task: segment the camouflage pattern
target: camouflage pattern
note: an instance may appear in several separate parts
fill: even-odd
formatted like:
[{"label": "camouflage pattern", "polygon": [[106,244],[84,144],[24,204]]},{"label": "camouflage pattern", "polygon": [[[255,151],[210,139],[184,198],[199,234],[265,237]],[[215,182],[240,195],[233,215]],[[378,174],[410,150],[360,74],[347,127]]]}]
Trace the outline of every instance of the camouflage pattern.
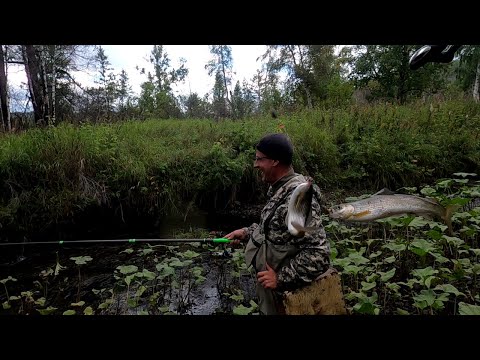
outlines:
[{"label": "camouflage pattern", "polygon": [[[263,243],[264,233],[264,224],[273,210],[275,212],[268,225],[266,256],[270,265],[276,270],[278,279],[277,292],[297,289],[310,284],[320,275],[329,269],[330,263],[330,247],[321,220],[321,208],[318,201],[321,197],[319,187],[313,183],[314,193],[311,208],[311,215],[307,220],[306,227],[315,227],[316,231],[308,232],[302,237],[291,236],[285,221],[289,202],[294,189],[301,183],[308,179],[300,174],[293,174],[292,178],[278,188],[274,185],[269,188],[268,194],[269,200],[263,209],[261,215],[260,222],[244,228],[250,244],[252,239]],[[290,247],[296,251],[285,251],[273,252],[267,249],[277,247],[283,249]],[[272,256],[282,257],[282,252],[286,258],[271,262]],[[255,271],[263,271],[258,266]]]}]

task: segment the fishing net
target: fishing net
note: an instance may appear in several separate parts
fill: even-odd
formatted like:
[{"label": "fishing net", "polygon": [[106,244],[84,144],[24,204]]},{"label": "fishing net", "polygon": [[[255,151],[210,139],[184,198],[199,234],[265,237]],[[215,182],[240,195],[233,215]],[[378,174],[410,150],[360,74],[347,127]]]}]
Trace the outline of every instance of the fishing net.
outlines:
[{"label": "fishing net", "polygon": [[288,315],[348,315],[343,295],[340,276],[334,269],[331,269],[323,274],[310,285],[292,292],[285,292],[284,299],[285,313]]}]

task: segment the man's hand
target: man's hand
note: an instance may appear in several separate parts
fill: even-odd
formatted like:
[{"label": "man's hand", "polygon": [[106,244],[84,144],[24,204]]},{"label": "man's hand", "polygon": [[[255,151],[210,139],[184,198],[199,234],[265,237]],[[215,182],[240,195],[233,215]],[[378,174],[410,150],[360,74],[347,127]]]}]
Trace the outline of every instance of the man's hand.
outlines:
[{"label": "man's hand", "polygon": [[242,229],[238,229],[224,236],[224,238],[226,238],[232,240],[231,243],[231,244],[236,245],[240,244],[240,242],[246,239],[246,232]]},{"label": "man's hand", "polygon": [[277,276],[276,272],[267,264],[266,263],[267,269],[268,270],[262,271],[257,273],[257,280],[264,288],[269,289],[275,289],[277,286]]}]

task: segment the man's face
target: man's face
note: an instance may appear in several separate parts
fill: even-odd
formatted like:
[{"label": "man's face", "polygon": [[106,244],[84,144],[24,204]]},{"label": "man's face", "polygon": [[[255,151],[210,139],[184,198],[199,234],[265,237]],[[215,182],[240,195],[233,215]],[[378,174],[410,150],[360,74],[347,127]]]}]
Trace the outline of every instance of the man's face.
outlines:
[{"label": "man's face", "polygon": [[263,153],[257,150],[256,153],[254,163],[254,168],[257,168],[261,173],[262,181],[270,184],[276,181],[276,168],[274,165],[278,163],[278,161],[271,159]]}]

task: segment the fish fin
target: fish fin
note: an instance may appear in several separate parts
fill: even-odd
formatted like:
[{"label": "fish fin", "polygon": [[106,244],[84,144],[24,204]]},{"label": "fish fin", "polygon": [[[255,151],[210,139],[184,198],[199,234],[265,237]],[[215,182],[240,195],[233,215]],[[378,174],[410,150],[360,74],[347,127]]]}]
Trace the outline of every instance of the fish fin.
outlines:
[{"label": "fish fin", "polygon": [[296,236],[301,237],[305,234],[305,228],[297,222],[296,221],[292,221],[291,225],[297,232]]},{"label": "fish fin", "polygon": [[[427,220],[433,221],[434,220],[434,216],[430,215],[431,214],[422,213],[421,216],[425,218]],[[411,213],[415,216],[417,216],[417,214],[413,213]]]},{"label": "fish fin", "polygon": [[447,205],[445,210],[445,214],[443,218],[443,219],[448,227],[448,231],[450,236],[453,236],[453,230],[451,218],[454,212],[460,208],[461,208],[461,206],[457,204],[450,204],[452,205]]},{"label": "fish fin", "polygon": [[297,222],[296,221],[292,221],[291,225],[296,229],[298,233],[296,236],[301,237],[305,235],[305,233],[310,232],[311,232],[317,229],[316,227],[305,227],[301,225]]},{"label": "fish fin", "polygon": [[352,214],[352,217],[357,218],[359,218],[363,216],[367,215],[371,213],[371,211],[367,210],[360,212],[356,214]]},{"label": "fish fin", "polygon": [[396,193],[392,191],[387,188],[384,188],[382,189],[376,193],[372,195],[393,195]]}]

